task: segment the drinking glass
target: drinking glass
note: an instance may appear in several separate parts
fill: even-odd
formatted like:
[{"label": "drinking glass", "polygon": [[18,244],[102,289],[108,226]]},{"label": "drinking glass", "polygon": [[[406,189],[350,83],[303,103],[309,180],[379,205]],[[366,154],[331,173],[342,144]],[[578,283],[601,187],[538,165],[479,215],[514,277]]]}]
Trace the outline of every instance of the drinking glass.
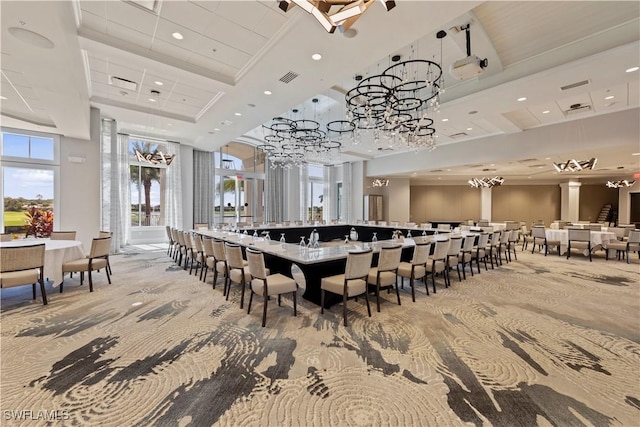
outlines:
[{"label": "drinking glass", "polygon": [[286,243],[285,234],[286,233],[281,233],[280,240],[281,243]]},{"label": "drinking glass", "polygon": [[377,232],[373,232],[372,243],[377,243],[378,239],[377,236]]},{"label": "drinking glass", "polygon": [[305,236],[301,236],[301,240],[299,244],[299,245],[301,248],[305,248],[306,246],[305,240]]}]

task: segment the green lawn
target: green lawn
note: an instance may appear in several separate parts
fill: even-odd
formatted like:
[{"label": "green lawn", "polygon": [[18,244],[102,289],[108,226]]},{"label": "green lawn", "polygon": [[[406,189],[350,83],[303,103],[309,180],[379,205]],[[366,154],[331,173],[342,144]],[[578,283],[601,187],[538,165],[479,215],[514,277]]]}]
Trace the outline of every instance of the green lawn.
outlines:
[{"label": "green lawn", "polygon": [[4,226],[7,227],[20,226],[24,226],[26,217],[25,215],[26,211],[18,212],[8,212],[4,211]]}]

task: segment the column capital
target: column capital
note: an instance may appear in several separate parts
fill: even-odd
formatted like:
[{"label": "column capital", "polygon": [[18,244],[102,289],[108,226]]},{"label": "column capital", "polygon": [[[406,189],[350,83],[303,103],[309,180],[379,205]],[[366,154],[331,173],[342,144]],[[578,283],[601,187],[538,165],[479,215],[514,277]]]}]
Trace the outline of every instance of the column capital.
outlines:
[{"label": "column capital", "polygon": [[564,182],[559,184],[560,187],[563,188],[578,188],[581,186],[581,182],[575,181],[567,181],[569,182]]}]

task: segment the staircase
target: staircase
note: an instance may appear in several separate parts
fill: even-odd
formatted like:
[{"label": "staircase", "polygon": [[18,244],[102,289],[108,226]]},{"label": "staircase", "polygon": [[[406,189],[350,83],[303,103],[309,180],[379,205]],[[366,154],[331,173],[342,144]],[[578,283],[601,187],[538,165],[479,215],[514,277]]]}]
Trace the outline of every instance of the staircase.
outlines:
[{"label": "staircase", "polygon": [[617,222],[617,211],[613,208],[611,204],[605,204],[602,208],[599,214],[596,222],[601,223],[607,223],[609,224]]}]

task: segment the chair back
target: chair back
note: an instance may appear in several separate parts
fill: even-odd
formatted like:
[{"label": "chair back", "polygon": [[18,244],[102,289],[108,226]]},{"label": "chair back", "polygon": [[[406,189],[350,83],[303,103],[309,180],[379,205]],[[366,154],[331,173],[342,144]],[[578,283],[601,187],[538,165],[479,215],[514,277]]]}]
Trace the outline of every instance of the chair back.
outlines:
[{"label": "chair back", "polygon": [[301,220],[296,220],[294,221],[295,225],[299,226],[303,225],[303,221]]},{"label": "chair back", "polygon": [[53,231],[50,236],[51,241],[52,240],[76,240],[76,231]]},{"label": "chair back", "polygon": [[200,253],[204,253],[204,246],[202,240],[202,236],[194,233],[192,236],[192,241],[194,242],[196,251]]},{"label": "chair back", "polygon": [[618,240],[623,240],[624,236],[625,238],[625,233],[629,233],[626,230],[626,229],[619,227],[609,227],[607,231],[612,232],[616,234],[617,241]]},{"label": "chair back", "polygon": [[629,233],[627,242],[630,244],[639,244],[640,242],[640,230],[630,230]]},{"label": "chair back", "polygon": [[464,240],[461,250],[464,253],[470,253],[472,250],[474,246],[475,240],[475,235],[467,235]]},{"label": "chair back", "polygon": [[402,251],[402,245],[395,245],[397,246],[382,247],[380,251],[378,265],[378,271],[389,271],[396,270],[400,263]]},{"label": "chair back", "polygon": [[416,244],[414,249],[413,256],[411,262],[412,265],[422,265],[426,264],[428,257],[430,254],[431,246],[431,242],[426,243],[420,243]]},{"label": "chair back", "polygon": [[177,230],[176,231],[176,238],[180,246],[186,246],[186,244],[183,231]]},{"label": "chair back", "polygon": [[246,248],[246,254],[250,275],[254,278],[265,280],[267,276],[263,252],[259,251],[250,248]]},{"label": "chair back", "polygon": [[505,222],[506,228],[506,230],[510,230],[509,231],[520,228],[519,227],[518,222],[514,221],[507,221]]},{"label": "chair back", "polygon": [[500,242],[501,231],[494,231],[492,234],[490,242],[491,247],[492,246],[497,246],[499,245],[501,241]]},{"label": "chair back", "polygon": [[212,239],[213,253],[214,258],[218,262],[222,261],[226,261],[225,245],[224,241]]},{"label": "chair back", "polygon": [[171,243],[173,240],[173,236],[171,228],[169,225],[166,225],[165,229],[166,231],[167,237]]},{"label": "chair back", "polygon": [[533,226],[531,229],[532,237],[537,238],[546,238],[545,229],[543,226]]},{"label": "chair back", "polygon": [[45,243],[35,245],[16,247],[4,247],[0,248],[0,272],[4,273],[9,272],[27,270],[35,268],[43,268],[44,264],[45,248]]},{"label": "chair back", "polygon": [[511,230],[509,234],[509,238],[508,241],[512,243],[515,242],[517,242],[519,239],[519,233],[520,233],[518,229],[513,229],[515,230]]},{"label": "chair back", "polygon": [[511,232],[510,230],[503,230],[501,234],[500,243],[505,245],[508,244]]},{"label": "chair back", "polygon": [[451,243],[450,240],[445,240],[443,241],[436,241],[435,246],[434,253],[432,257],[433,260],[445,260],[447,256],[449,248]]},{"label": "chair back", "polygon": [[451,228],[450,224],[439,224],[438,223],[437,230],[444,231],[450,231],[451,229]]},{"label": "chair back", "polygon": [[372,261],[373,255],[373,251],[371,249],[364,251],[352,252],[348,252],[345,270],[345,279],[360,279],[368,276]]},{"label": "chair back", "polygon": [[208,223],[195,223],[194,225],[194,229],[197,230],[206,230],[209,228]]},{"label": "chair back", "polygon": [[202,240],[203,247],[203,251],[206,257],[211,257],[215,258],[214,253],[213,239],[209,237],[204,237]]},{"label": "chair back", "polygon": [[589,229],[569,229],[568,232],[568,240],[573,241],[578,241],[589,242],[590,240],[590,236],[591,230]]},{"label": "chair back", "polygon": [[447,253],[448,256],[458,256],[460,252],[462,245],[463,241],[462,237],[452,237],[450,240],[450,244]]},{"label": "chair back", "polygon": [[488,243],[489,238],[489,234],[487,233],[481,233],[478,239],[477,247],[480,248],[484,249]]},{"label": "chair back", "polygon": [[482,229],[482,231],[490,234],[494,232],[494,227],[492,226],[484,226],[480,227]]},{"label": "chair back", "polygon": [[227,263],[230,269],[241,269],[244,267],[242,251],[242,248],[238,245],[227,243],[225,243],[225,248]]},{"label": "chair back", "polygon": [[110,248],[111,244],[111,237],[105,237],[101,238],[93,238],[89,258],[94,258],[105,257],[109,255]]},{"label": "chair back", "polygon": [[421,228],[426,229],[430,229],[432,228],[432,224],[430,223],[421,223],[420,226]]},{"label": "chair back", "polygon": [[172,241],[177,243],[180,244],[181,244],[180,239],[179,241],[178,233],[179,233],[177,229],[175,228],[171,228],[171,231]]},{"label": "chair back", "polygon": [[105,237],[112,237],[112,233],[108,231],[104,231],[102,229],[99,233],[98,237],[102,238]]},{"label": "chair back", "polygon": [[477,226],[480,227],[485,227],[489,226],[489,222],[490,221],[481,219],[481,220],[478,221]]},{"label": "chair back", "polygon": [[588,227],[589,230],[596,231],[601,231],[602,227],[602,225],[600,224],[589,224]]},{"label": "chair back", "polygon": [[196,248],[195,247],[191,233],[187,232],[188,231],[184,231],[182,232],[183,236],[183,239],[186,247],[192,249],[192,250]]}]

